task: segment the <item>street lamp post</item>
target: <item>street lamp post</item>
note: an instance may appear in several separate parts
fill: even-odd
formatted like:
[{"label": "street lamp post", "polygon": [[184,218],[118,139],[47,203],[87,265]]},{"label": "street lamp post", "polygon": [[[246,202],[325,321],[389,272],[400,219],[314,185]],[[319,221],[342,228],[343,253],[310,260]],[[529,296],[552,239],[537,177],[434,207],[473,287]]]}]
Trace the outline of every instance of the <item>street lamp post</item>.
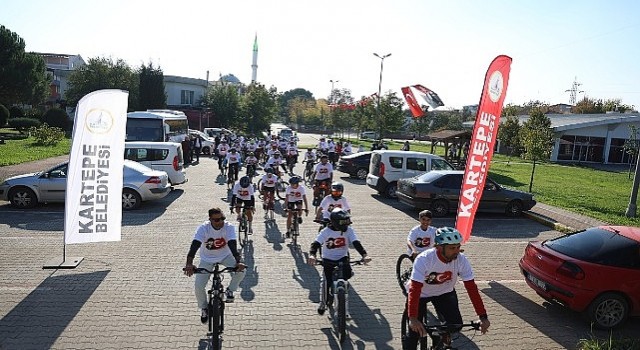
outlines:
[{"label": "street lamp post", "polygon": [[383,70],[384,59],[392,55],[389,53],[381,56],[376,53],[373,53],[373,55],[381,59],[380,66],[379,85],[377,101],[378,127],[379,125],[379,136],[382,140],[382,131],[383,125],[381,116],[380,111],[381,87]]}]

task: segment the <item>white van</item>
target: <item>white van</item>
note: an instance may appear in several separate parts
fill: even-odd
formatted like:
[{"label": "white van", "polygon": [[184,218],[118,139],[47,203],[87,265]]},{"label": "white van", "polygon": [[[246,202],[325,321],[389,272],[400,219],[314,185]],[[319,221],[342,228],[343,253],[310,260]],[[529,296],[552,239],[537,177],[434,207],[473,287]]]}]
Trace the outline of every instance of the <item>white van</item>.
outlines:
[{"label": "white van", "polygon": [[228,137],[234,133],[230,130],[225,128],[216,128],[210,127],[212,128],[207,127],[209,128],[204,128],[203,132],[209,136],[209,137],[214,138],[217,136],[222,137],[223,135]]},{"label": "white van", "polygon": [[286,140],[291,140],[292,137],[293,139],[294,134],[292,130],[288,128],[282,128],[284,129],[280,129],[278,133],[278,136]]},{"label": "white van", "polygon": [[410,178],[431,170],[455,170],[453,166],[440,156],[422,152],[412,151],[384,150],[377,150],[372,152],[369,169],[369,173],[366,180],[367,185],[387,197],[396,198],[397,181],[402,178]]},{"label": "white van", "polygon": [[187,182],[186,173],[184,167],[184,163],[183,152],[181,144],[172,142],[139,142],[125,142],[125,151],[124,158],[138,162],[152,169],[165,171],[168,175],[171,185],[177,185]]}]

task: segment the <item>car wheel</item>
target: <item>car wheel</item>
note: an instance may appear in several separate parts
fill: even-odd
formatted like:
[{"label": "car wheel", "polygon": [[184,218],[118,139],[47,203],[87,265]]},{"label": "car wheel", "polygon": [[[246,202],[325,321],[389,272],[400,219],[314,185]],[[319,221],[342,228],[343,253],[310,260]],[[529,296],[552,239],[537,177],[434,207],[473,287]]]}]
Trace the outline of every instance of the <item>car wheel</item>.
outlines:
[{"label": "car wheel", "polygon": [[587,310],[587,315],[589,320],[596,328],[603,329],[610,329],[618,326],[624,323],[629,314],[629,305],[625,297],[619,294],[609,292],[598,296],[590,305]]},{"label": "car wheel", "polygon": [[396,192],[397,188],[397,183],[395,182],[393,182],[388,185],[387,186],[384,193],[384,196],[388,198],[397,198]]},{"label": "car wheel", "polygon": [[438,217],[443,217],[448,214],[449,210],[449,206],[447,202],[447,201],[440,199],[442,200],[437,200],[433,202],[431,206],[431,210],[433,214],[433,216]]},{"label": "car wheel", "polygon": [[202,153],[205,155],[210,155],[211,153],[210,148],[208,147],[203,147],[202,149]]},{"label": "car wheel", "polygon": [[131,210],[139,208],[141,204],[142,200],[140,195],[135,191],[131,189],[123,189],[122,196],[122,206],[123,210]]},{"label": "car wheel", "polygon": [[516,217],[521,215],[523,211],[523,203],[517,200],[513,201],[509,202],[506,207],[506,214],[509,216]]},{"label": "car wheel", "polygon": [[356,177],[361,180],[365,180],[367,177],[368,173],[368,169],[362,168],[358,168],[356,172]]},{"label": "car wheel", "polygon": [[36,196],[34,192],[30,189],[26,187],[20,187],[18,188],[11,189],[8,195],[10,202],[14,207],[23,209],[27,209],[35,207],[38,201]]}]

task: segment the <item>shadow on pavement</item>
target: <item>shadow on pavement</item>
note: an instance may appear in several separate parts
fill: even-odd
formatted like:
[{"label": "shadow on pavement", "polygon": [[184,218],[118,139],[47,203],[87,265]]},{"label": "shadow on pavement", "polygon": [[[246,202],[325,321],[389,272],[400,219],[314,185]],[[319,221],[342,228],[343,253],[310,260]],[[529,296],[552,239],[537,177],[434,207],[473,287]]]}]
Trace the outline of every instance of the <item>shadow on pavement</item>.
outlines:
[{"label": "shadow on pavement", "polygon": [[106,277],[110,271],[106,270],[91,273],[75,274],[48,277],[6,315],[0,321],[0,349],[35,348],[47,349],[51,348],[59,336],[76,316],[83,306]]},{"label": "shadow on pavement", "polygon": [[298,282],[303,288],[309,291],[308,299],[314,303],[319,303],[320,299],[320,274],[316,267],[307,264],[307,253],[304,253],[300,248],[296,249],[290,246],[292,256],[297,268],[292,270],[292,278]]},{"label": "shadow on pavement", "polygon": [[251,289],[258,284],[259,280],[259,273],[255,264],[253,240],[253,235],[249,236],[251,240],[243,247],[242,252],[243,257],[245,265],[247,266],[245,276],[240,285],[241,290],[241,296],[244,301],[252,301],[255,297],[255,292]]}]

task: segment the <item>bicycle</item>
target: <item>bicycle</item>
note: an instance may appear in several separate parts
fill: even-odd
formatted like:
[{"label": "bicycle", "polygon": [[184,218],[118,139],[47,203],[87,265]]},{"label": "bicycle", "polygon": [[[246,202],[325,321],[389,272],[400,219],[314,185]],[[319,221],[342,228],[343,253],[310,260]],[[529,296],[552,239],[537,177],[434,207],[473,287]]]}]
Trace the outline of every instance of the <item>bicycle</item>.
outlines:
[{"label": "bicycle", "polygon": [[286,189],[289,185],[289,183],[283,180],[282,177],[278,177],[278,179],[276,183],[276,194],[280,200],[285,200],[286,196]]},{"label": "bicycle", "polygon": [[226,272],[231,272],[235,271],[235,267],[226,267],[220,270],[220,264],[216,263],[213,272],[205,268],[196,268],[193,273],[207,273],[212,275],[212,283],[211,287],[207,292],[209,297],[208,304],[208,330],[207,335],[211,349],[218,350],[222,348],[224,325],[225,293],[222,283],[223,278],[222,274]]},{"label": "bicycle", "polygon": [[265,220],[270,221],[275,221],[275,214],[274,210],[275,202],[275,197],[274,199],[275,194],[272,192],[265,191],[259,194],[259,198],[263,200],[263,208],[265,211]]},{"label": "bicycle", "polygon": [[293,170],[295,167],[296,161],[295,163],[296,157],[291,155],[287,157],[286,165],[287,169],[289,175],[294,175]]},{"label": "bicycle", "polygon": [[[243,206],[241,212],[241,216],[238,227],[238,240],[241,247],[245,247],[249,241],[249,237],[248,236],[251,229],[251,225],[248,219],[246,212],[248,209]],[[231,207],[231,212],[233,212],[233,207]]]},{"label": "bicycle", "polygon": [[[299,225],[302,221],[302,216],[301,218],[300,213],[302,209],[294,209],[293,212],[292,222],[292,226],[290,231],[291,239],[292,239],[291,244],[294,248],[298,246],[297,241],[299,234],[300,234]],[[288,212],[289,210],[290,209],[286,209],[283,211]]]},{"label": "bicycle", "polygon": [[255,176],[256,176],[256,165],[254,164],[247,164],[246,167],[246,175],[252,178]]},{"label": "bicycle", "polygon": [[408,294],[406,287],[409,280],[410,280],[413,266],[413,259],[410,255],[406,254],[401,254],[398,259],[396,265],[396,274],[398,282],[403,293],[406,297]]},{"label": "bicycle", "polygon": [[[327,307],[331,307],[334,314],[332,318],[338,335],[339,342],[343,343],[346,338],[346,322],[348,311],[348,298],[349,284],[348,280],[343,277],[343,267],[344,261],[339,261],[332,272],[333,276],[333,284],[329,292],[330,300],[326,300],[326,292],[328,287],[323,272],[321,279],[321,302],[324,307],[318,308],[318,312],[321,316]],[[350,260],[348,264],[355,265],[361,265],[365,264],[365,259],[358,260]],[[318,258],[315,265],[323,265],[323,260]]]},{"label": "bicycle", "polygon": [[316,212],[318,207],[319,206],[324,198],[327,194],[328,190],[328,185],[327,181],[321,180],[323,181],[319,181],[318,187],[319,186],[317,193],[318,195],[314,197],[313,202],[314,207]]},{"label": "bicycle", "polygon": [[[425,318],[422,322],[428,336],[420,339],[419,345],[421,350],[451,350],[458,349],[452,346],[454,339],[451,334],[459,330],[472,330],[476,331],[480,330],[481,323],[478,321],[472,321],[467,323],[457,324],[428,324],[425,312]],[[401,335],[401,339],[405,338],[409,331],[407,312],[405,307],[405,310],[402,316]],[[431,344],[429,347],[429,339]]]},{"label": "bicycle", "polygon": [[304,178],[305,184],[310,187],[313,183],[314,165],[317,163],[311,160],[305,160],[304,163],[306,163],[305,168],[304,174]]}]

